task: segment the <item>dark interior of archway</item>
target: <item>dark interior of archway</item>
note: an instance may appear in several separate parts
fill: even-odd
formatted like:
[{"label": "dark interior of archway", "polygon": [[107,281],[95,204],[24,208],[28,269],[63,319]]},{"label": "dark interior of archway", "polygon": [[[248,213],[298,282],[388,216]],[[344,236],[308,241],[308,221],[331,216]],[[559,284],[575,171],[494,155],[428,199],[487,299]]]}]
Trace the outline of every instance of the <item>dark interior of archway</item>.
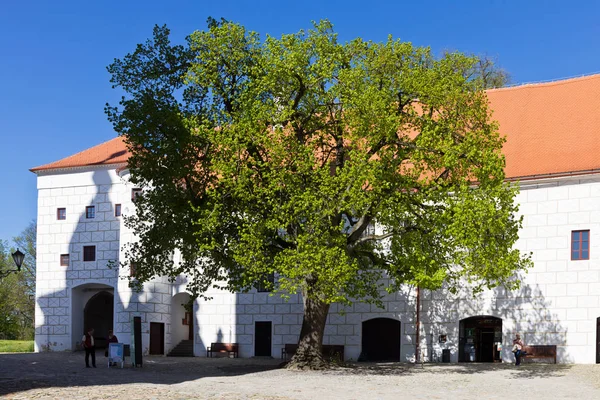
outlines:
[{"label": "dark interior of archway", "polygon": [[87,303],[84,309],[84,329],[94,328],[95,332],[94,333],[95,344],[98,349],[106,346],[106,340],[109,330],[113,329],[113,306],[114,308],[113,294],[106,291],[101,291],[92,297]]},{"label": "dark interior of archway", "polygon": [[460,321],[459,328],[459,362],[468,362],[472,361],[479,362],[497,362],[501,361],[501,353],[498,346],[502,344],[502,319],[490,316],[478,316],[464,319]]},{"label": "dark interior of archway", "polygon": [[362,348],[360,361],[400,361],[400,351],[401,325],[400,321],[387,318],[375,318],[362,323]]}]

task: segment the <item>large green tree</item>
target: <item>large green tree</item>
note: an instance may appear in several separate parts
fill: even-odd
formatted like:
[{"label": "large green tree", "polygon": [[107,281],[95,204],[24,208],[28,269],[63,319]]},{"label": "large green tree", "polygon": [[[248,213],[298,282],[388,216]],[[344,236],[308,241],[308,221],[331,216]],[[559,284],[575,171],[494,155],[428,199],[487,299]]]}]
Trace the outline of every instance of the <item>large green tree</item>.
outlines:
[{"label": "large green tree", "polygon": [[[0,280],[0,337],[8,339],[32,339],[34,334],[35,282],[36,260],[36,222],[32,221],[21,234],[13,239],[16,246],[26,255],[19,273],[13,273]],[[0,271],[15,269],[12,254],[17,248],[9,248],[8,243],[0,242]]]},{"label": "large green tree", "polygon": [[[483,81],[474,73],[479,59],[452,52],[436,59],[430,50],[391,38],[381,43],[357,39],[341,44],[328,21],[317,22],[312,30],[263,39],[238,24],[210,19],[208,30],[191,33],[185,45],[172,45],[167,27],[155,27],[153,38],[108,67],[114,86],[126,91],[119,107],[106,107],[117,132],[125,137],[132,154],[129,163],[133,181],[147,189],[136,204],[137,213],[126,221],[140,239],[129,246],[128,258],[138,264],[136,280],[139,284],[155,276],[188,274],[195,295],[202,295],[212,284],[233,291],[246,291],[259,283],[284,296],[299,292],[305,305],[298,350],[289,365],[297,368],[320,368],[325,365],[320,351],[330,303],[380,302],[381,296],[409,284],[431,289],[454,288],[467,280],[477,289],[502,285],[515,287],[514,272],[527,267],[529,260],[513,248],[521,223],[513,200],[517,189],[504,183],[502,140],[490,115]],[[174,265],[172,254],[178,248],[184,261]],[[274,283],[266,277],[275,273]]]}]

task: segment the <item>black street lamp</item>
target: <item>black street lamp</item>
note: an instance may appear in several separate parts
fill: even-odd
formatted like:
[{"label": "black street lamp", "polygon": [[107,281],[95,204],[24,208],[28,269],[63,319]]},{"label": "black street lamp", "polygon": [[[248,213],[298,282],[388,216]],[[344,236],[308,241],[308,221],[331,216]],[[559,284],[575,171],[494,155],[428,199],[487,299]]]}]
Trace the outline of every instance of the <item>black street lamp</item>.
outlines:
[{"label": "black street lamp", "polygon": [[15,269],[4,271],[0,271],[0,279],[2,279],[6,277],[11,273],[16,273],[20,272],[21,268],[24,258],[25,255],[17,249],[17,251],[12,254],[13,259],[17,268]]}]

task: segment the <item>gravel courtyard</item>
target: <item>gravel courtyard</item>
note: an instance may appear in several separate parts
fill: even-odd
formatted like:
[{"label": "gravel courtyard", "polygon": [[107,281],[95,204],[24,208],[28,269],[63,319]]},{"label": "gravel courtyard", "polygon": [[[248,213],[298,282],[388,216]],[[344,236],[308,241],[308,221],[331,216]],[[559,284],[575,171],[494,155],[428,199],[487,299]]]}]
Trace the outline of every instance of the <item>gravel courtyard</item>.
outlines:
[{"label": "gravel courtyard", "polygon": [[10,399],[257,399],[277,400],[290,399],[509,399],[600,399],[600,365],[553,365],[531,364],[518,367],[508,364],[464,364],[426,365],[422,368],[404,364],[359,364],[318,373],[312,372],[291,372],[277,368],[280,360],[262,359],[224,359],[145,357],[143,368],[107,369],[104,355],[98,352],[97,369],[84,369],[83,353],[43,353],[39,354],[0,354],[0,397]]}]

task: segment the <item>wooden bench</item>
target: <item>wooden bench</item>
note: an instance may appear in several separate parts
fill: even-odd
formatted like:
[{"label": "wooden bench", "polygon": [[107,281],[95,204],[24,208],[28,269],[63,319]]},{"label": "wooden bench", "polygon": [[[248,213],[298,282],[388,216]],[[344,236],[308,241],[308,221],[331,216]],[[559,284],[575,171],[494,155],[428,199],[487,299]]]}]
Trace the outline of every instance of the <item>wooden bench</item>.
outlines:
[{"label": "wooden bench", "polygon": [[523,346],[523,350],[526,354],[522,358],[522,360],[531,359],[549,358],[552,359],[554,364],[556,364],[557,352],[557,345],[532,345],[530,346]]},{"label": "wooden bench", "polygon": [[211,343],[211,346],[207,348],[207,357],[212,357],[212,353],[227,353],[227,357],[233,355],[234,359],[239,357],[239,347],[238,343]]},{"label": "wooden bench", "polygon": [[[322,345],[322,353],[324,358],[331,361],[333,360],[344,361],[344,345]],[[290,359],[297,352],[298,344],[285,344],[281,352],[281,359],[287,360],[289,356]]]},{"label": "wooden bench", "polygon": [[298,345],[296,344],[285,344],[281,351],[281,359],[286,360],[287,360],[289,355],[290,359],[295,353],[297,351]]}]

